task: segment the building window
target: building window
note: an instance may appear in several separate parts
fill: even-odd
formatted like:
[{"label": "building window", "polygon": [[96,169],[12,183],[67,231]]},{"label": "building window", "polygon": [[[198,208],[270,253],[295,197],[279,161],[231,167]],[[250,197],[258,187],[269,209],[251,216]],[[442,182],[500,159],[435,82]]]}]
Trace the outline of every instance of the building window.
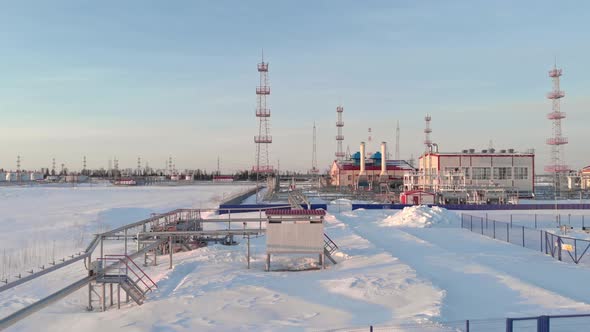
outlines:
[{"label": "building window", "polygon": [[454,175],[457,174],[461,174],[461,169],[457,167],[445,167],[445,176],[446,174],[450,174]]},{"label": "building window", "polygon": [[461,169],[464,175],[465,175],[465,179],[470,179],[470,168],[466,167],[464,167]]},{"label": "building window", "polygon": [[473,167],[472,170],[472,178],[475,180],[490,180],[491,178],[491,168],[487,167]]},{"label": "building window", "polygon": [[517,180],[524,180],[528,179],[528,168],[526,167],[514,167],[514,179]]},{"label": "building window", "polygon": [[497,167],[493,168],[493,179],[498,180],[510,180],[512,177],[512,168],[508,167]]}]

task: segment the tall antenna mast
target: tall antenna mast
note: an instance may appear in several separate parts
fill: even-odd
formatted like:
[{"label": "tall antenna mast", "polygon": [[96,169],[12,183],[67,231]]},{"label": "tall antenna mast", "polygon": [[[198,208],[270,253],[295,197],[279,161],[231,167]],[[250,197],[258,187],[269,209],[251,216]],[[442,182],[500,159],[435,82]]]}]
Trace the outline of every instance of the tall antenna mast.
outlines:
[{"label": "tall antenna mast", "polygon": [[317,174],[319,173],[319,169],[317,167],[317,159],[316,140],[316,126],[314,121],[313,130],[313,141],[312,160],[312,167],[310,171],[313,174]]},{"label": "tall antenna mast", "polygon": [[336,121],[337,133],[336,139],[337,143],[337,149],[335,155],[337,159],[338,160],[342,160],[345,156],[344,151],[343,153],[342,143],[344,139],[343,132],[343,128],[344,124],[342,118],[344,108],[340,105],[336,107],[337,117],[337,123]]},{"label": "tall antenna mast", "polygon": [[85,172],[87,167],[87,163],[86,156],[83,156],[83,170],[82,168],[83,173]]},{"label": "tall antenna mast", "polygon": [[17,173],[20,173],[21,169],[21,160],[20,155],[17,155],[17,159],[16,163],[17,167]]},{"label": "tall antenna mast", "polygon": [[398,160],[400,159],[400,133],[399,120],[397,121],[396,132],[396,136],[395,155],[395,159]]},{"label": "tall antenna mast", "polygon": [[565,118],[567,114],[560,111],[560,99],[564,97],[565,95],[564,91],[560,90],[560,78],[562,75],[562,69],[557,68],[556,64],[554,64],[554,68],[547,74],[552,78],[553,86],[553,90],[547,94],[547,98],[552,101],[552,112],[547,115],[547,118],[552,121],[552,126],[553,136],[546,141],[551,149],[551,155],[550,164],[545,167],[545,171],[556,174],[568,171],[569,167],[564,164],[563,156],[564,152],[561,146],[568,143],[568,139],[562,136],[561,120]]},{"label": "tall antenna mast", "polygon": [[268,62],[264,62],[263,50],[262,53],[261,62],[256,66],[259,73],[259,84],[256,88],[257,101],[256,116],[259,123],[258,130],[258,134],[253,138],[256,145],[256,164],[253,168],[252,171],[258,174],[263,173],[273,173],[273,168],[269,161],[269,146],[272,142],[272,137],[270,134],[270,119],[271,113],[267,101],[267,96],[270,95],[270,86],[268,80]]},{"label": "tall antenna mast", "polygon": [[222,174],[220,172],[220,158],[218,155],[217,160],[217,175],[218,175]]}]

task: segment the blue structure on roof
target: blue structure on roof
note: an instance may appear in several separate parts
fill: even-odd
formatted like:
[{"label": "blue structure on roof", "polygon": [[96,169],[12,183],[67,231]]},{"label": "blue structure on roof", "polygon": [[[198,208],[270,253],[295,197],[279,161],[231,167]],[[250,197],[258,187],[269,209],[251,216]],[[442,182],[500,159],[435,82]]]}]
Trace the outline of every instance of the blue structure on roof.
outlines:
[{"label": "blue structure on roof", "polygon": [[351,157],[351,158],[354,162],[355,165],[359,165],[360,163],[360,152],[358,152],[354,153]]},{"label": "blue structure on roof", "polygon": [[382,157],[381,152],[376,152],[372,155],[371,159],[373,159],[375,164],[380,164],[381,162]]}]

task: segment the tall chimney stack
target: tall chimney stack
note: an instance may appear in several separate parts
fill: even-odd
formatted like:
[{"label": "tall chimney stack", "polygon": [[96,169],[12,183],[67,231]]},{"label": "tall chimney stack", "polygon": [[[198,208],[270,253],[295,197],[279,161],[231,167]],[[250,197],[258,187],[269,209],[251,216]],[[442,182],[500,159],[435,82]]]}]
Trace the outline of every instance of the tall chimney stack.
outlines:
[{"label": "tall chimney stack", "polygon": [[360,170],[359,177],[365,175],[365,142],[361,142],[360,147]]},{"label": "tall chimney stack", "polygon": [[386,177],[386,142],[382,142],[381,145],[381,171],[380,176],[382,179],[385,175]]}]

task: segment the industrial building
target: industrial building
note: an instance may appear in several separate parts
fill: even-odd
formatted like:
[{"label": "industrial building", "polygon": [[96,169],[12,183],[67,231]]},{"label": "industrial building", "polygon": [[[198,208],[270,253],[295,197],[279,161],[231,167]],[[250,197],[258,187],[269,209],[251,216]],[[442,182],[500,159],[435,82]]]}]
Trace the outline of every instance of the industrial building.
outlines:
[{"label": "industrial building", "polygon": [[568,182],[568,190],[590,190],[590,165],[585,167],[576,173],[575,171],[567,176]]},{"label": "industrial building", "polygon": [[405,161],[401,160],[387,160],[382,156],[386,155],[385,150],[385,142],[381,146],[381,152],[377,152],[365,158],[361,157],[365,155],[365,146],[362,142],[360,151],[355,153],[347,160],[335,160],[332,165],[330,171],[331,184],[334,186],[355,188],[359,186],[366,186],[371,187],[376,183],[381,183],[385,182],[390,183],[397,182],[401,185],[405,173],[414,171],[413,167]]},{"label": "industrial building", "polygon": [[424,153],[419,159],[419,166],[417,171],[407,173],[404,177],[404,190],[408,191],[419,190],[438,193],[441,197],[441,203],[483,203],[498,202],[505,203],[505,199],[510,196],[521,197],[532,197],[534,190],[534,152],[516,152],[512,149],[496,151],[494,148],[477,152],[472,148],[458,153],[449,153],[429,151]]}]

